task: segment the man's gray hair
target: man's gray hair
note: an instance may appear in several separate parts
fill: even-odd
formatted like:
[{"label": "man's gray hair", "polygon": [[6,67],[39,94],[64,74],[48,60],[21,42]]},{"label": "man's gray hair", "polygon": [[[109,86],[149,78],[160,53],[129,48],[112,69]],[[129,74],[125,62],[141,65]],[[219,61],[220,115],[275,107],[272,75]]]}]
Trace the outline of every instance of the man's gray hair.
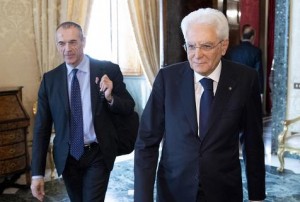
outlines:
[{"label": "man's gray hair", "polygon": [[192,12],[183,18],[182,22],[181,23],[181,29],[184,36],[184,39],[186,39],[186,34],[188,29],[190,25],[195,24],[200,24],[213,25],[216,29],[216,33],[220,40],[224,40],[229,38],[229,28],[228,21],[224,14],[220,11],[215,9],[209,8],[201,8],[197,10]]},{"label": "man's gray hair", "polygon": [[65,21],[67,22],[64,22],[59,25],[58,26],[56,30],[56,31],[61,28],[66,29],[70,29],[68,28],[74,27],[78,29],[79,30],[80,38],[82,41],[84,38],[84,36],[82,28],[80,25],[74,22],[70,21]]}]

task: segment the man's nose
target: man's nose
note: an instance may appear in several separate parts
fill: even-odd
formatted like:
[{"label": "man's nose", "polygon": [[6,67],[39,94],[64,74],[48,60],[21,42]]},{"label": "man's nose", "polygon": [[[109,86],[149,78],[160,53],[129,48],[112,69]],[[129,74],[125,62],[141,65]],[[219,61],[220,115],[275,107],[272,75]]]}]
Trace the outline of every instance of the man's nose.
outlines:
[{"label": "man's nose", "polygon": [[200,57],[203,56],[203,51],[201,47],[196,47],[194,53],[196,57]]},{"label": "man's nose", "polygon": [[70,43],[66,43],[65,46],[65,50],[70,50],[71,46]]}]

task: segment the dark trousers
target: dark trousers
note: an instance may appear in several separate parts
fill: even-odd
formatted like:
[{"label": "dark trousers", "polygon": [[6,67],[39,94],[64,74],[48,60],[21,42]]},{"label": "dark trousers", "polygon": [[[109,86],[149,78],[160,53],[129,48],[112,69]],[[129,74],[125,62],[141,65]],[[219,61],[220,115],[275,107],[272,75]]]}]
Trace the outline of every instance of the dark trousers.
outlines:
[{"label": "dark trousers", "polygon": [[103,202],[105,197],[106,192],[110,174],[110,171],[106,167],[103,159],[103,155],[100,149],[99,144],[90,148],[85,148],[84,154],[78,161],[69,155],[66,164],[63,174],[62,174],[67,191],[71,201],[74,202],[87,202],[91,201],[96,202]]},{"label": "dark trousers", "polygon": [[197,202],[207,202],[207,201],[204,194],[203,189],[201,185],[199,185],[197,196]]}]

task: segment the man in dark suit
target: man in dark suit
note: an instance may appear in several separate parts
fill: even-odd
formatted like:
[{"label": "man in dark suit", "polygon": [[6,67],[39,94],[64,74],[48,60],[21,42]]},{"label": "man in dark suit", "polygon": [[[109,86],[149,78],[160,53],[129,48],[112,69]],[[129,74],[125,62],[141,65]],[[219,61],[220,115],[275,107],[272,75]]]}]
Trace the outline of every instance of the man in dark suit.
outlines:
[{"label": "man in dark suit", "polygon": [[[181,26],[185,41],[185,47],[189,61],[168,66],[160,70],[155,80],[151,94],[142,115],[137,140],[135,145],[134,180],[134,196],[135,202],[153,202],[153,191],[156,178],[157,196],[157,202],[221,202],[243,202],[243,193],[241,173],[241,166],[239,156],[239,141],[241,141],[248,182],[249,201],[262,201],[265,197],[265,178],[264,147],[262,135],[262,113],[257,74],[254,70],[222,59],[227,49],[229,31],[227,19],[221,12],[210,8],[193,11],[183,19]],[[210,90],[202,88],[202,79],[211,83],[211,87],[208,100],[202,100],[208,98],[207,94],[201,93]],[[209,107],[211,112],[203,114]]]},{"label": "man in dark suit", "polygon": [[241,43],[238,45],[234,46],[228,50],[225,56],[227,59],[243,64],[247,66],[255,69],[259,75],[259,76],[260,91],[262,95],[264,91],[264,76],[262,62],[262,53],[261,49],[255,46],[254,45],[255,35],[255,31],[253,27],[246,23],[243,27],[242,32],[242,36]]},{"label": "man in dark suit", "polygon": [[[113,124],[112,114],[120,114],[124,115],[133,113],[135,103],[133,99],[126,89],[119,66],[110,62],[94,60],[83,53],[85,41],[81,27],[77,24],[73,22],[64,22],[56,29],[56,41],[58,50],[63,57],[65,62],[54,69],[44,74],[40,87],[38,95],[38,110],[36,116],[33,138],[32,159],[32,184],[31,186],[32,194],[41,201],[44,199],[44,179],[46,158],[52,127],[54,125],[55,133],[54,144],[53,148],[54,152],[54,159],[58,175],[62,175],[71,201],[104,201],[110,174],[117,154],[117,136],[116,129]],[[77,76],[80,88],[79,96],[77,93],[77,102],[81,102],[81,108],[79,104],[75,108],[82,112],[80,119],[75,118],[75,110],[72,103],[76,98],[73,94],[73,86]],[[81,133],[78,139],[74,140],[76,126]]]}]

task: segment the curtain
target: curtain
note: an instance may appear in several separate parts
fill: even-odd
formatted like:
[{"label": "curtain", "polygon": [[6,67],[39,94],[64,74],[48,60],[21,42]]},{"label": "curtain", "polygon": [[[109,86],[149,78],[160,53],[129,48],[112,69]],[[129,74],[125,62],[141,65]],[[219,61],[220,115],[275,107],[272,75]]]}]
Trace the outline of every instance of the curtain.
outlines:
[{"label": "curtain", "polygon": [[266,86],[266,109],[267,113],[271,113],[272,106],[271,93],[272,93],[273,77],[272,71],[274,54],[274,40],[275,12],[275,0],[269,0],[268,20],[268,28],[267,50],[268,50],[267,55],[267,72],[266,81],[267,79]]},{"label": "curtain", "polygon": [[40,78],[42,78],[43,74],[48,71],[52,69],[62,62],[62,59],[58,53],[56,49],[55,38],[56,29],[59,24],[65,21],[73,21],[81,25],[84,31],[87,29],[90,11],[92,4],[93,0],[33,0],[33,12],[34,30],[37,61],[40,72]]},{"label": "curtain", "polygon": [[151,85],[153,84],[155,77],[159,70],[159,25],[159,0],[128,0],[129,11],[135,37],[138,49],[139,55],[142,65],[143,71],[148,80]]}]

